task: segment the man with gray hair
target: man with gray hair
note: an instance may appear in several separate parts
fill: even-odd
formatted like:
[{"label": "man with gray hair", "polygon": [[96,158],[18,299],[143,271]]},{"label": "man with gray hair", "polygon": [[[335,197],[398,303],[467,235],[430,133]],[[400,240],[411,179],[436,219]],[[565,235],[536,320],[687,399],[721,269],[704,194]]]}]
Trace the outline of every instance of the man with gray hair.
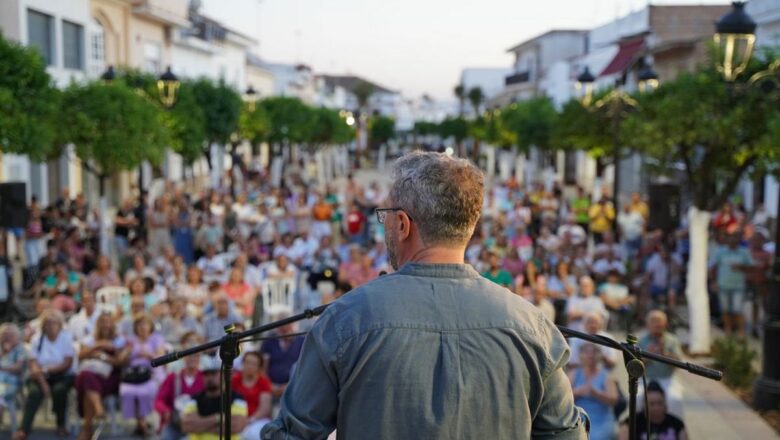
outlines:
[{"label": "man with gray hair", "polygon": [[415,152],[403,156],[394,164],[393,180],[386,206],[376,209],[377,221],[384,226],[389,259],[396,272],[365,284],[334,302],[313,326],[306,339],[295,372],[282,399],[278,417],[263,428],[262,439],[323,439],[336,428],[338,438],[351,439],[528,439],[533,438],[586,439],[586,433],[574,404],[571,387],[563,369],[570,355],[564,337],[540,311],[520,297],[480,276],[464,259],[465,249],[480,215],[484,189],[483,174],[468,161],[443,154]]}]

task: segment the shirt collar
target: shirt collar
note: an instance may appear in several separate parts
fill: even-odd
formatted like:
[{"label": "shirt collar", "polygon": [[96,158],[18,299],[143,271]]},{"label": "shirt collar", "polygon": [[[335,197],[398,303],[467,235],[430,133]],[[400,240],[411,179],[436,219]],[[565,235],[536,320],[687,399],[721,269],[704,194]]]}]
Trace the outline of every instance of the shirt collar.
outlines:
[{"label": "shirt collar", "polygon": [[398,270],[398,274],[423,277],[452,278],[475,278],[480,276],[478,272],[469,264],[434,264],[412,263],[407,263]]}]

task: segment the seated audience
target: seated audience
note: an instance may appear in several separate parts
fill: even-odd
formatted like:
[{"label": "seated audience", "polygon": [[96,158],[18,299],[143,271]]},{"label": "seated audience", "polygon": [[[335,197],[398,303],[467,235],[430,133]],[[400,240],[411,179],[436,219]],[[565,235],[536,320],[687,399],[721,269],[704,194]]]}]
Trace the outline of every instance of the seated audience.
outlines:
[{"label": "seated audience", "polygon": [[241,371],[234,374],[232,381],[233,390],[246,402],[248,410],[247,425],[241,437],[246,440],[254,440],[259,438],[262,427],[270,420],[272,400],[272,383],[265,373],[263,354],[256,351],[248,351],[243,357]]},{"label": "seated audience", "polygon": [[87,440],[93,436],[93,419],[102,422],[105,416],[105,409],[103,405],[103,398],[110,395],[117,395],[119,388],[121,370],[129,357],[129,349],[124,338],[118,337],[113,319],[110,314],[101,314],[97,320],[92,334],[82,340],[79,355],[79,372],[76,378],[75,387],[77,392],[78,412],[83,418],[83,425],[79,434],[79,439]]},{"label": "seated audience", "polygon": [[14,435],[14,440],[23,440],[30,434],[35,416],[44,398],[50,395],[56,419],[56,430],[58,435],[63,436],[67,435],[66,421],[68,393],[73,385],[73,363],[76,355],[72,338],[64,329],[64,319],[61,312],[54,310],[46,310],[42,316],[42,332],[32,340],[27,383],[27,391],[21,428]]},{"label": "seated audience", "polygon": [[[205,355],[195,354],[182,359],[183,367],[178,371],[169,373],[161,385],[155,397],[154,408],[160,414],[163,440],[178,440],[184,437],[181,424],[181,414],[189,398],[197,395],[205,389],[205,381],[200,367],[206,363]],[[182,336],[180,342],[182,349],[203,343],[203,338],[194,332],[188,332]]]},{"label": "seated audience", "polygon": [[135,419],[136,423],[135,433],[142,436],[150,434],[150,429],[145,420],[152,410],[155,394],[161,381],[162,369],[152,369],[150,360],[165,354],[164,338],[154,331],[154,322],[148,314],[140,314],[133,320],[133,334],[128,339],[130,350],[128,365],[123,369],[120,390],[122,412],[125,419]]},{"label": "seated audience", "polygon": [[293,365],[298,361],[303,344],[304,338],[301,336],[288,336],[295,332],[295,323],[293,323],[277,328],[277,335],[282,337],[266,340],[262,344],[260,350],[264,357],[264,364],[267,369],[267,373],[273,385],[273,392],[274,398],[279,398],[283,393],[289,381]]},{"label": "seated audience", "polygon": [[5,323],[0,325],[0,420],[2,420],[3,413],[6,408],[13,403],[17,395],[21,391],[27,358],[27,353],[23,344],[21,331],[13,323]]},{"label": "seated audience", "polygon": [[[663,389],[658,382],[652,381],[647,386],[648,415],[650,424],[649,429],[651,438],[655,439],[672,440],[687,440],[688,436],[683,421],[677,417],[668,413],[665,394]],[[647,421],[644,410],[637,410],[636,423],[636,429],[642,439],[646,438],[647,426]],[[627,419],[620,425],[619,440],[626,440],[630,439]]]},{"label": "seated audience", "polygon": [[609,377],[608,371],[601,366],[601,350],[595,345],[588,342],[580,346],[579,355],[581,366],[570,371],[569,376],[572,385],[575,404],[585,410],[590,419],[590,426],[589,438],[593,440],[610,440],[614,437],[615,423],[613,408],[618,400],[618,392],[616,382]]},{"label": "seated audience", "polygon": [[[183,406],[181,421],[182,431],[187,435],[189,440],[219,440],[221,403],[222,396],[220,390],[220,359],[209,356],[204,356],[204,366],[202,370],[205,385],[205,389],[196,395]],[[247,422],[247,404],[234,392],[232,396],[227,397],[231,400],[231,440],[239,440],[241,432],[245,429]]]}]

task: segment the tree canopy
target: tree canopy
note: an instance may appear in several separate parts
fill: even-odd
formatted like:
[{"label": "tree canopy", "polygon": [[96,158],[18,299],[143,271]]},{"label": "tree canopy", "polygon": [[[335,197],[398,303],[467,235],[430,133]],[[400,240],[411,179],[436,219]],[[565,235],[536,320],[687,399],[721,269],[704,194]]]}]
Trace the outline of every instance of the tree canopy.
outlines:
[{"label": "tree canopy", "polygon": [[59,94],[57,89],[53,87],[42,57],[35,49],[27,48],[5,39],[0,35],[0,96],[0,151],[8,153],[27,154],[34,160],[43,160],[56,152],[58,136],[55,126],[56,115],[59,109]]},{"label": "tree canopy", "polygon": [[202,110],[205,117],[205,131],[206,139],[210,142],[221,144],[227,144],[230,140],[232,135],[238,131],[239,117],[242,106],[241,96],[223,81],[215,82],[204,78],[192,82],[192,89],[196,102]]},{"label": "tree canopy", "polygon": [[780,124],[780,116],[775,99],[768,99],[760,87],[743,87],[737,84],[738,89],[728,88],[716,71],[712,69],[681,75],[676,79],[661,85],[655,92],[639,98],[640,110],[629,117],[623,125],[621,136],[628,145],[635,148],[656,162],[661,171],[668,171],[681,164],[685,171],[687,183],[697,207],[712,210],[720,206],[733,192],[743,174],[750,169],[765,171],[776,165],[780,159],[778,149],[777,124]]},{"label": "tree canopy", "polygon": [[374,148],[377,148],[395,137],[395,121],[390,118],[382,116],[374,116],[370,123],[370,136],[371,142]]},{"label": "tree canopy", "polygon": [[63,127],[63,139],[75,145],[76,153],[90,168],[97,166],[95,172],[103,177],[138,166],[142,161],[147,160],[154,164],[160,163],[167,143],[170,139],[159,119],[159,109],[121,82],[107,84],[93,82],[82,86],[74,84],[63,92],[61,123]]}]

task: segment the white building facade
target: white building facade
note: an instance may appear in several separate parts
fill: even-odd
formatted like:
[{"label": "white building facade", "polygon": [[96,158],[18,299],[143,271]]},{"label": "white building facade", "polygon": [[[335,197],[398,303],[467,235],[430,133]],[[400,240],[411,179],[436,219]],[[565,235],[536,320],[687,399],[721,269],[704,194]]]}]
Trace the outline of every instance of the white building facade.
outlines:
[{"label": "white building facade", "polygon": [[[83,81],[86,77],[91,57],[91,47],[87,43],[90,33],[91,20],[89,0],[2,0],[0,4],[0,29],[5,37],[29,47],[37,47],[47,65],[47,71],[59,87],[65,87],[72,81]],[[73,190],[81,188],[81,177],[80,168],[71,160],[72,154],[63,154],[62,158],[45,163],[37,163],[30,161],[26,155],[3,154],[0,167],[0,181],[21,181],[27,184],[27,197],[36,196],[40,202],[46,204],[50,202],[51,188],[69,187]],[[54,182],[49,179],[50,174],[54,176]]]}]

